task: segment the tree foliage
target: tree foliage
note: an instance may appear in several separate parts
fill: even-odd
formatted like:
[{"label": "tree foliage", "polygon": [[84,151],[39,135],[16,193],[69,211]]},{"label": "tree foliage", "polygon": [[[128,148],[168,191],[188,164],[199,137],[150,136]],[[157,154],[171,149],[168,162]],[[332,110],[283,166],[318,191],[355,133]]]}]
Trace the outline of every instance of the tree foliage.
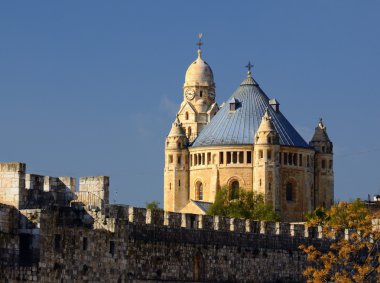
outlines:
[{"label": "tree foliage", "polygon": [[[308,266],[304,272],[304,274],[309,282],[380,282],[380,275],[379,260],[380,256],[379,247],[380,233],[372,224],[373,215],[359,199],[351,203],[345,202],[341,202],[335,205],[328,211],[322,208],[320,208],[307,215],[307,226],[323,226],[323,235],[331,241],[330,248],[326,251],[321,250],[313,246],[299,246],[307,255]],[[348,232],[348,238],[343,236]]]},{"label": "tree foliage", "polygon": [[146,208],[152,210],[161,210],[163,209],[159,206],[160,204],[159,202],[154,200],[155,201],[152,201],[148,203],[146,203]]},{"label": "tree foliage", "polygon": [[225,186],[219,190],[216,194],[215,201],[210,207],[208,211],[208,215],[216,215],[234,218],[243,218],[259,220],[270,221],[278,221],[279,217],[274,211],[271,206],[265,204],[263,195],[254,193],[251,191],[247,191],[243,189],[233,189],[229,187]]}]

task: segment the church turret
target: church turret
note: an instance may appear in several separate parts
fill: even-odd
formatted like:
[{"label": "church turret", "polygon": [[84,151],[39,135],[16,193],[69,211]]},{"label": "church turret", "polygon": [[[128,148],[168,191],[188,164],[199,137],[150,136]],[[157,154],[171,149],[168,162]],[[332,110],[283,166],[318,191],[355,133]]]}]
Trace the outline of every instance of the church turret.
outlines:
[{"label": "church turret", "polygon": [[280,196],[279,198],[280,190],[280,174],[279,151],[280,151],[279,136],[274,126],[268,110],[266,110],[261,122],[260,126],[257,131],[254,138],[254,158],[253,175],[254,179],[253,188],[254,192],[260,193],[264,195],[266,203],[272,205],[278,212],[280,209]]},{"label": "church turret", "polygon": [[212,69],[202,57],[202,52],[201,47],[203,44],[201,41],[201,35],[199,36],[198,51],[198,58],[187,68],[183,90],[183,101],[180,109],[178,113],[180,121],[182,122],[188,138],[189,142],[193,142],[204,127],[208,123],[218,110],[218,106],[215,100],[215,84]]},{"label": "church turret", "polygon": [[333,144],[329,138],[327,132],[326,128],[321,118],[315,130],[315,132],[313,137],[309,144],[314,148],[315,152],[315,161],[314,165],[315,171],[315,195],[314,199],[315,203],[314,207],[323,207],[330,208],[334,201],[334,183],[333,160]]},{"label": "church turret", "polygon": [[170,132],[166,139],[165,150],[165,159],[164,182],[164,209],[168,211],[178,211],[186,205],[189,199],[189,190],[188,192],[189,184],[188,151],[187,147],[188,145],[188,139],[180,121],[177,116],[176,120],[173,124]]}]

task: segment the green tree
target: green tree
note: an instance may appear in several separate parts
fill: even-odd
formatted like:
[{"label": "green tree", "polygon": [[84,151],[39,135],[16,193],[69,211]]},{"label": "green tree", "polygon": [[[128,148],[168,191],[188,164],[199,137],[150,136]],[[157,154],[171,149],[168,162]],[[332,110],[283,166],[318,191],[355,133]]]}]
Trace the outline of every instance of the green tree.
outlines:
[{"label": "green tree", "polygon": [[152,210],[162,210],[162,209],[159,205],[161,204],[158,201],[154,200],[148,203],[146,203],[146,208]]},{"label": "green tree", "polygon": [[[372,221],[374,215],[368,210],[363,202],[357,200],[351,203],[345,202],[341,202],[335,205],[329,210],[322,209],[320,208],[307,215],[308,220],[307,226],[323,226],[323,235],[331,241],[330,247],[327,251],[323,251],[312,245],[299,247],[307,254],[308,265],[304,272],[307,282],[380,282],[380,266],[379,262],[380,254],[379,250],[380,238],[380,234],[378,230],[373,228]],[[347,228],[350,236],[347,240],[342,236],[345,232]]]},{"label": "green tree", "polygon": [[208,211],[208,215],[216,215],[234,218],[243,218],[259,220],[270,221],[278,221],[279,217],[274,211],[271,206],[265,204],[263,195],[254,193],[251,191],[247,191],[243,189],[233,189],[227,186],[223,186],[217,193],[215,198],[215,202],[211,205]]}]

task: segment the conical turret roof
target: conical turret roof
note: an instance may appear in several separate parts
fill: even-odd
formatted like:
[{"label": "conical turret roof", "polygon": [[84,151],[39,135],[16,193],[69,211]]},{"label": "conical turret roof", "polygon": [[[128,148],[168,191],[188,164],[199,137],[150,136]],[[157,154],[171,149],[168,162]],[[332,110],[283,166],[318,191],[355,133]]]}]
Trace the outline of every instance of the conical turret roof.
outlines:
[{"label": "conical turret roof", "polygon": [[228,101],[236,99],[239,103],[236,109],[232,111],[227,103],[221,108],[199,135],[191,147],[215,146],[220,145],[243,145],[254,144],[254,136],[261,123],[262,119],[267,109],[271,119],[271,121],[279,136],[280,145],[299,147],[310,147],[307,143],[289,122],[280,111],[276,111],[270,106],[269,99],[249,73],[248,77],[241,83],[239,88],[236,90]]}]

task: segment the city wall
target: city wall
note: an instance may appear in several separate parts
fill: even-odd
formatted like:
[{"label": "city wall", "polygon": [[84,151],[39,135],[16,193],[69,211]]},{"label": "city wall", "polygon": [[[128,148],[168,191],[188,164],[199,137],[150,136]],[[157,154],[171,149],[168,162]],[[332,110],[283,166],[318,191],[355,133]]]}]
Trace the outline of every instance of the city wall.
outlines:
[{"label": "city wall", "polygon": [[305,256],[299,249],[299,244],[314,244],[319,247],[327,246],[328,242],[318,230],[306,228],[302,225],[282,223],[261,222],[229,218],[153,211],[139,208],[112,206],[107,210],[108,218],[100,212],[88,212],[82,209],[60,208],[41,215],[41,258],[39,264],[39,282],[55,282],[61,278],[64,282],[133,282],[137,280],[143,281],[196,282],[303,282],[302,272],[305,267]]}]

